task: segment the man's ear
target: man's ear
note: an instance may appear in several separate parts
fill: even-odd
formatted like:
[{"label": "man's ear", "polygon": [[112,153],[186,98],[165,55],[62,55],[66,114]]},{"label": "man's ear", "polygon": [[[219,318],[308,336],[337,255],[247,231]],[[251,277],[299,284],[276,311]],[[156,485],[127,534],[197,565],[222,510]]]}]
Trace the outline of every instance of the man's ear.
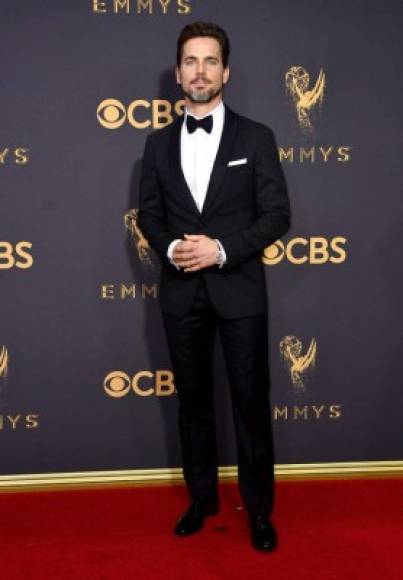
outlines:
[{"label": "man's ear", "polygon": [[230,70],[228,65],[224,70],[223,73],[223,84],[226,84],[228,82],[230,74]]},{"label": "man's ear", "polygon": [[175,69],[175,73],[177,84],[181,85],[180,76],[180,72],[178,66],[176,65]]}]

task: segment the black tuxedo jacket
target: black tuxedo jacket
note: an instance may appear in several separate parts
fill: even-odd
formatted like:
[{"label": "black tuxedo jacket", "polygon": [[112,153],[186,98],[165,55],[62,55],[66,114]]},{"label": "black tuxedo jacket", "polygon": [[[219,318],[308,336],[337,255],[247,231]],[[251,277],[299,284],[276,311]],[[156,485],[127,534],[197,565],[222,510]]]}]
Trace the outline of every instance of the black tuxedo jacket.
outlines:
[{"label": "black tuxedo jacket", "polygon": [[[180,153],[180,135],[183,118],[177,118],[174,123],[148,136],[143,157],[138,218],[138,225],[151,246],[159,255],[162,261],[160,288],[160,303],[163,311],[176,316],[184,316],[191,307],[200,276],[204,277],[210,297],[218,313],[226,319],[253,315],[267,311],[267,299],[264,266],[261,260],[262,250],[285,234],[290,224],[290,210],[287,189],[273,132],[268,127],[237,114],[226,105],[222,136],[213,168],[202,213],[197,208],[182,171]],[[186,234],[203,234],[220,240],[226,252],[227,262],[221,269],[217,265],[192,273],[177,270],[167,259],[167,248],[174,239],[182,238]],[[229,161],[247,159],[246,163],[228,166]]]}]

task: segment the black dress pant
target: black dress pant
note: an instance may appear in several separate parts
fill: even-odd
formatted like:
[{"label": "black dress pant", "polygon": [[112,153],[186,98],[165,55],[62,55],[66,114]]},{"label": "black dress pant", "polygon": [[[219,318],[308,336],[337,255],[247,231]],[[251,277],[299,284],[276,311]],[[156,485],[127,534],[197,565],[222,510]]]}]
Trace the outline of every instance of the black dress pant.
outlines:
[{"label": "black dress pant", "polygon": [[183,317],[177,317],[163,312],[163,318],[174,374],[179,403],[179,428],[183,465],[183,473],[191,499],[201,499],[217,493],[217,457],[213,381],[213,360],[215,335],[218,328],[222,345],[230,386],[231,399],[237,446],[238,472],[239,489],[246,508],[252,514],[270,514],[273,506],[273,453],[269,397],[268,343],[267,313],[234,319],[223,319],[216,313],[209,297],[204,278],[200,274],[200,280],[191,311]]}]

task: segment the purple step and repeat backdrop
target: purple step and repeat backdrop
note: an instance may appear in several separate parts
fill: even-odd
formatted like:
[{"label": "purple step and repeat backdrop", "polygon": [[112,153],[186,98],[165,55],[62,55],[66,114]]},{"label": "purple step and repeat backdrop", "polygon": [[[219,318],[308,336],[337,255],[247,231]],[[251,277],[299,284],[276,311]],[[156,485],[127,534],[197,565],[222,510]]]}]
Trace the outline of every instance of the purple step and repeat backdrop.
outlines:
[{"label": "purple step and repeat backdrop", "polygon": [[[402,419],[402,326],[399,319],[403,282],[401,267],[402,205],[402,82],[401,70],[403,5],[399,2],[295,0],[246,2],[242,0],[43,0],[39,2],[2,0],[0,25],[1,61],[0,121],[0,474],[163,468],[181,465],[176,419],[177,399],[158,304],[159,262],[136,225],[140,163],[146,136],[181,115],[183,103],[173,76],[177,34],[185,24],[195,20],[214,20],[226,29],[232,42],[231,77],[224,100],[236,111],[273,127],[292,199],[293,225],[285,238],[262,252],[269,287],[272,385],[271,400],[277,463],[401,460],[403,456]],[[220,465],[237,464],[227,382],[222,355],[218,344],[216,394]]]}]

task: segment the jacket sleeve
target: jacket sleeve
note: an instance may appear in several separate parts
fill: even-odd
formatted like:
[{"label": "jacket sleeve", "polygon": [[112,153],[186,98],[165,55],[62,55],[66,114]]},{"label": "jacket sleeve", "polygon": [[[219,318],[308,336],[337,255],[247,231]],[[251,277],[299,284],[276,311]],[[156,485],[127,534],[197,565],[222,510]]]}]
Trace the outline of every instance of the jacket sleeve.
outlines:
[{"label": "jacket sleeve", "polygon": [[161,188],[157,175],[155,154],[152,142],[151,135],[148,135],[143,156],[139,192],[139,202],[138,225],[143,234],[151,246],[158,254],[164,263],[170,264],[167,255],[167,250],[170,244],[175,238],[166,228],[165,212]]},{"label": "jacket sleeve", "polygon": [[277,147],[274,135],[270,129],[266,128],[264,135],[260,140],[257,147],[254,163],[254,181],[253,185],[257,216],[254,222],[247,228],[232,234],[220,236],[220,240],[225,250],[227,257],[227,261],[222,269],[226,271],[241,264],[253,255],[258,254],[266,247],[272,244],[286,233],[290,226],[290,206],[287,188],[283,172],[278,155]]}]

